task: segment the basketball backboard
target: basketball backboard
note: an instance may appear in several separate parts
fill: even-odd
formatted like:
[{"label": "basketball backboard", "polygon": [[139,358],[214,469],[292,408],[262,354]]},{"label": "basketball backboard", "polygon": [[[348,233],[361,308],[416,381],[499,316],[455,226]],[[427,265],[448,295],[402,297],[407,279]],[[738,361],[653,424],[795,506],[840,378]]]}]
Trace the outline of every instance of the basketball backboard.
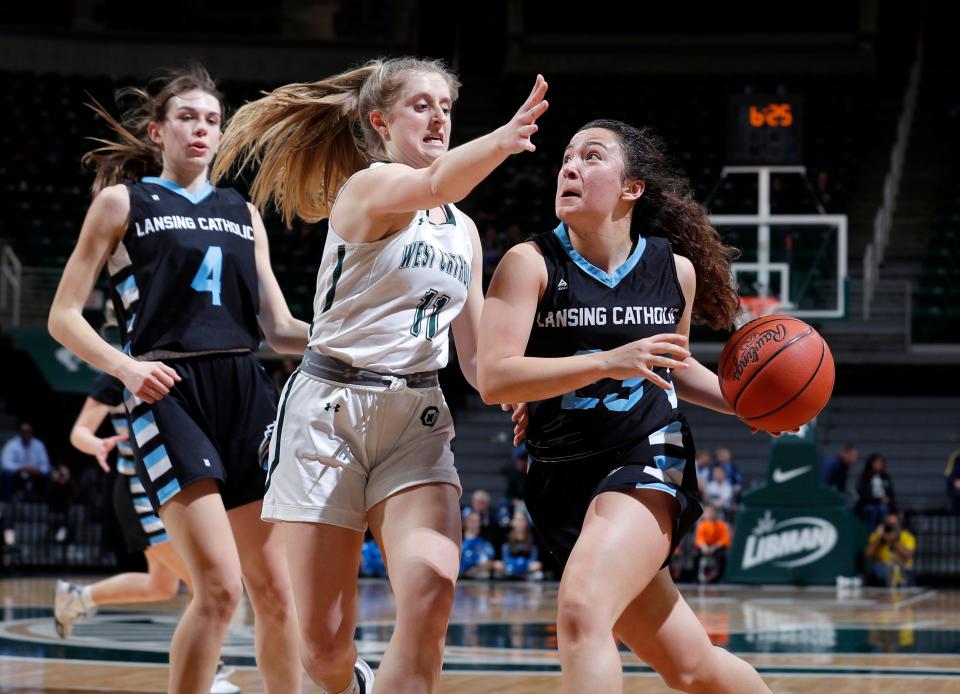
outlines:
[{"label": "basketball backboard", "polygon": [[847,288],[847,216],[821,213],[772,213],[772,207],[789,208],[789,204],[777,204],[776,191],[771,189],[771,177],[805,176],[805,168],[800,166],[738,166],[723,168],[722,178],[727,179],[726,191],[735,191],[737,184],[731,183],[739,178],[739,186],[747,192],[739,194],[741,201],[746,194],[756,199],[756,211],[731,214],[713,214],[709,217],[726,243],[741,249],[741,257],[731,265],[734,281],[741,296],[746,320],[766,313],[782,313],[805,319],[843,318],[846,314]]}]

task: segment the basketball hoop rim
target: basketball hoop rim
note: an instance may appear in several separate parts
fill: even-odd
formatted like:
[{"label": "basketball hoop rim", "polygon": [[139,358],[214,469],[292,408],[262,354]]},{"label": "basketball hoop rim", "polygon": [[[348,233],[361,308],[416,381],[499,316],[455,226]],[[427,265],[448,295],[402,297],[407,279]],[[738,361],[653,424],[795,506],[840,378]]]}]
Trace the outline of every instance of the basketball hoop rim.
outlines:
[{"label": "basketball hoop rim", "polygon": [[738,324],[742,325],[757,318],[775,313],[781,306],[780,302],[776,297],[764,296],[741,296],[739,299],[742,311],[741,315],[738,320]]}]

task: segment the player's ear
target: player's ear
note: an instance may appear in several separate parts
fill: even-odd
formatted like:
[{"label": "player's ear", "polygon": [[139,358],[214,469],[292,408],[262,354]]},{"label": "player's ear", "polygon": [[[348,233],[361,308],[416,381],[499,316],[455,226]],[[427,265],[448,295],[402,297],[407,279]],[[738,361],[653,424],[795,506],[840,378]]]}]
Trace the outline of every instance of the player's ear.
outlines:
[{"label": "player's ear", "polygon": [[385,141],[389,139],[389,130],[383,112],[378,110],[373,110],[369,116],[369,122]]},{"label": "player's ear", "polygon": [[645,182],[642,180],[625,180],[622,190],[622,198],[629,201],[634,201],[640,198],[643,194],[645,190]]},{"label": "player's ear", "polygon": [[162,135],[160,129],[159,124],[152,120],[147,127],[147,134],[152,142],[158,145],[162,145]]}]

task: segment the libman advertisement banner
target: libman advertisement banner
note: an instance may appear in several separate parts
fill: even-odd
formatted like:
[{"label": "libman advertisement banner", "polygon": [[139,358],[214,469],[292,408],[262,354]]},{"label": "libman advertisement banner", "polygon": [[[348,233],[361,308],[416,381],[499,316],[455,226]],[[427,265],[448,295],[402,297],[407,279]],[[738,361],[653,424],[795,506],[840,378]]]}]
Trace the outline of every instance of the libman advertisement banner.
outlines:
[{"label": "libman advertisement banner", "polygon": [[738,514],[733,544],[727,566],[726,579],[731,582],[756,583],[833,584],[838,576],[855,576],[857,558],[863,547],[865,531],[862,525],[849,509],[844,506],[829,508],[821,506],[801,507],[797,506],[745,508]]}]

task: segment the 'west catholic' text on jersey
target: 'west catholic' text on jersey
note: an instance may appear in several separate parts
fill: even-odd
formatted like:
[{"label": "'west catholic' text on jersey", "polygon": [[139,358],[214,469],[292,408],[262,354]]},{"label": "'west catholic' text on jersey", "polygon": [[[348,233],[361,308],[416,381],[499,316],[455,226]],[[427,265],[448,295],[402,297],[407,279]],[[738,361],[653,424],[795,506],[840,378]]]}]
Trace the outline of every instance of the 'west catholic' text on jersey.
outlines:
[{"label": "'west catholic' text on jersey", "polygon": [[419,211],[406,227],[379,241],[357,244],[346,243],[330,225],[319,271],[309,345],[320,352],[356,367],[397,374],[437,370],[446,365],[449,353],[448,327],[465,304],[471,280],[473,249],[470,232],[460,212],[451,203],[443,206],[447,219],[441,224],[430,222],[427,211]]},{"label": "'west catholic' text on jersey", "polygon": [[208,183],[193,194],[172,181],[146,176],[140,182],[127,182],[130,198],[130,221],[122,241],[107,262],[124,351],[138,358],[151,359],[217,352],[256,350],[261,335],[258,326],[259,297],[251,213],[241,195],[230,188],[215,188]]},{"label": "'west catholic' text on jersey", "polygon": [[[664,333],[675,333],[685,305],[669,241],[659,237],[641,237],[626,262],[611,275],[592,265],[572,247],[565,224],[533,238],[543,253],[547,271],[547,286],[538,305],[525,356],[560,357],[612,349],[633,341]],[[580,458],[627,444],[660,429],[672,419],[677,406],[676,391],[667,392],[639,377],[621,381],[604,379],[564,395],[529,404],[528,450],[534,458],[547,461]],[[669,370],[659,367],[654,370],[670,383]]]}]

